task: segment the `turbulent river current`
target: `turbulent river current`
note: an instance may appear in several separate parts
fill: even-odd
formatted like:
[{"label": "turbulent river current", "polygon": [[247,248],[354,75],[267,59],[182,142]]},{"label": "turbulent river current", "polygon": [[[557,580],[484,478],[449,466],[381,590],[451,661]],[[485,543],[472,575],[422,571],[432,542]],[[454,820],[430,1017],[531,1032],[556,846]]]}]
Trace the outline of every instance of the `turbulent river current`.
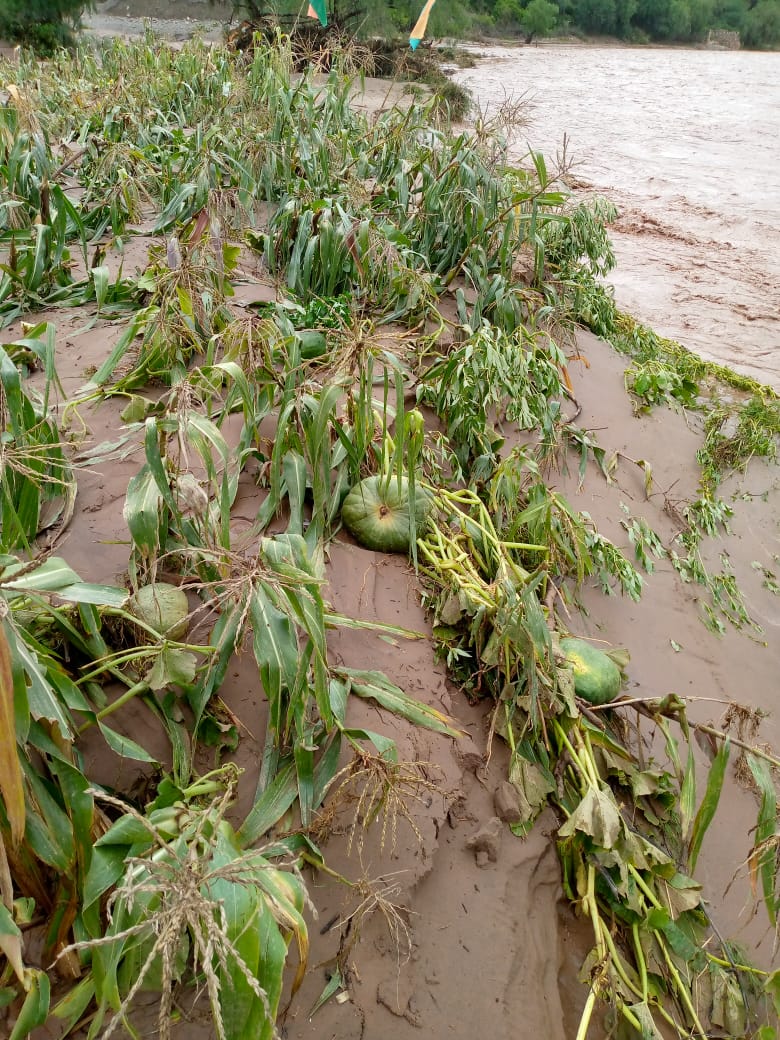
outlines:
[{"label": "turbulent river current", "polygon": [[619,207],[619,217],[611,231],[619,264],[610,276],[620,307],[701,355],[736,368],[780,390],[780,53],[549,45],[516,48],[482,48],[478,66],[454,77],[470,89],[477,105],[489,111],[507,98],[525,99],[528,122],[515,141],[517,155],[531,147],[554,159],[565,139],[579,189],[606,195]]}]

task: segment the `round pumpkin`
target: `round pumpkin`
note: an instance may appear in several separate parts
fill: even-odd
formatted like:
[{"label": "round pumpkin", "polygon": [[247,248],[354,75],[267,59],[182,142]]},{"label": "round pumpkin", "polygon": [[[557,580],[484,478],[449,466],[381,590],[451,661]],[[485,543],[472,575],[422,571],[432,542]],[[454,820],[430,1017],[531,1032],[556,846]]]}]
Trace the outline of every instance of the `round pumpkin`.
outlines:
[{"label": "round pumpkin", "polygon": [[187,597],[183,590],[167,583],[157,582],[140,588],[129,600],[128,609],[133,616],[167,638],[177,640],[185,635],[189,626],[189,606]]},{"label": "round pumpkin", "polygon": [[622,682],[620,670],[613,660],[604,652],[593,647],[589,642],[573,637],[561,639],[560,647],[573,674],[576,695],[592,704],[601,705],[612,701],[618,696]]},{"label": "round pumpkin", "polygon": [[[396,475],[383,475],[366,478],[354,487],[345,498],[342,508],[342,520],[349,531],[361,545],[374,550],[386,552],[409,552],[411,547],[411,517],[408,479],[402,476],[400,484]],[[420,487],[416,487],[414,510],[417,534],[421,533],[431,508],[430,494]]]},{"label": "round pumpkin", "polygon": [[310,329],[299,330],[296,335],[300,344],[301,356],[302,360],[310,360],[322,357],[327,351],[327,341],[325,336],[321,331]]}]

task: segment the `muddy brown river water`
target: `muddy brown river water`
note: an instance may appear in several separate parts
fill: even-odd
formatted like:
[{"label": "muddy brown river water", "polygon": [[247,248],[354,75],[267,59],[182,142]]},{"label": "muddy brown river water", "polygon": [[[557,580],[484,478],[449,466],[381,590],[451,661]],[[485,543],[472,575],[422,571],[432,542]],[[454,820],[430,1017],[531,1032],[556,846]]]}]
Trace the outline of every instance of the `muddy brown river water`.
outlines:
[{"label": "muddy brown river water", "polygon": [[530,121],[515,143],[516,153],[531,147],[554,157],[567,136],[569,154],[578,162],[573,174],[589,189],[609,196],[621,211],[613,230],[618,266],[610,277],[621,307],[703,356],[731,365],[780,390],[780,54],[734,51],[546,45],[537,47],[480,49],[484,56],[478,67],[455,75],[483,106],[496,107],[505,97],[526,97]]}]

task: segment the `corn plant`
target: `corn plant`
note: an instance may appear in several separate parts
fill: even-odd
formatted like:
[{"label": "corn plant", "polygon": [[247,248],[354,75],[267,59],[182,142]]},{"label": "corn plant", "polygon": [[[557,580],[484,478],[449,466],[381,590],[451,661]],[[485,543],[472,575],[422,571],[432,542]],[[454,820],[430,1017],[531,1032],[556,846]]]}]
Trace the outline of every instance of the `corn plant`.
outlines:
[{"label": "corn plant", "polygon": [[[158,1023],[161,1037],[169,1036],[174,982],[195,984],[199,974],[203,974],[216,1033],[222,1040],[238,1040],[250,1034],[267,1040],[274,1036],[290,939],[295,938],[300,962],[292,987],[293,995],[305,972],[308,952],[308,931],[303,915],[307,891],[283,845],[247,852],[223,816],[234,794],[235,778],[224,772],[199,780],[180,791],[172,788],[149,805],[144,815],[107,796],[103,801],[126,810],[96,842],[92,869],[85,887],[85,923],[90,937],[73,947],[88,955],[91,969],[82,984],[87,1001],[94,997],[98,1007],[91,1033],[101,1026],[108,1011],[114,1016],[101,1035],[110,1036],[131,1011],[134,997],[149,988],[162,993]],[[99,902],[110,891],[106,928]]]},{"label": "corn plant", "polygon": [[[17,891],[30,910],[46,917],[45,950],[52,957],[65,949],[80,921],[81,892],[91,860],[92,846],[103,820],[95,808],[77,748],[79,719],[98,725],[108,744],[118,753],[149,762],[150,756],[131,740],[124,738],[99,717],[100,709],[81,688],[73,669],[76,661],[91,661],[108,655],[96,603],[121,611],[127,599],[126,591],[84,584],[63,560],[51,557],[44,562],[24,562],[10,555],[0,556],[0,702],[3,718],[0,787],[0,857],[10,870]],[[20,933],[9,888],[2,887],[3,949],[27,997],[16,1034],[19,1038],[44,1020],[48,1011],[48,979],[23,965]],[[65,974],[72,978],[79,970],[72,958],[63,962]],[[51,606],[51,594],[58,596],[59,606]]]},{"label": "corn plant", "polygon": [[[149,266],[137,283],[137,289],[149,294],[146,306],[137,312],[109,356],[94,375],[92,382],[101,387],[113,379],[113,391],[126,391],[153,381],[168,383],[185,377],[190,359],[197,353],[204,354],[211,338],[229,323],[231,316],[225,301],[232,292],[228,277],[236,261],[237,249],[223,240],[218,227],[211,227],[208,215],[202,212],[197,220],[169,239],[165,249],[152,247]],[[140,333],[140,345],[134,342]]]},{"label": "corn plant", "polygon": [[46,388],[41,398],[24,389],[21,372],[5,348],[0,347],[0,551],[6,552],[19,549],[29,549],[42,530],[70,517],[75,499],[75,482],[71,465],[61,441],[58,425],[49,408],[49,388],[57,383],[54,368],[54,330],[52,325],[43,325],[32,329],[29,336],[8,347],[16,353],[20,349],[27,351],[46,367]]}]

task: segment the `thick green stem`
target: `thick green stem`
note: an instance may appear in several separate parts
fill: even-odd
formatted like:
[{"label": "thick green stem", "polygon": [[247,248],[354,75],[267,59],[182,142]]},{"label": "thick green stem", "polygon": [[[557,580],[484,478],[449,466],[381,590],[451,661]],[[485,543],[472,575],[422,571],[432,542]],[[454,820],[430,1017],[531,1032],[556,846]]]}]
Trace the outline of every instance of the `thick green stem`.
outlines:
[{"label": "thick green stem", "polygon": [[608,948],[611,961],[621,979],[628,989],[637,997],[641,1000],[646,998],[640,989],[630,977],[623,961],[615,946],[614,941],[606,925],[600,917],[599,920],[600,926],[604,941]]},{"label": "thick green stem", "polygon": [[701,1040],[708,1040],[692,1001],[687,987],[681,978],[677,969],[668,951],[665,943],[660,935],[656,933],[657,939],[676,987],[676,992],[687,1011]]},{"label": "thick green stem", "polygon": [[578,1031],[576,1036],[576,1040],[585,1040],[588,1031],[596,1000],[595,983],[592,983],[588,996],[580,1021]]},{"label": "thick green stem", "polygon": [[629,863],[629,871],[637,882],[637,884],[653,906],[659,909],[664,909],[663,905],[647,884],[635,866]]},{"label": "thick green stem", "polygon": [[568,751],[584,783],[583,790],[587,789],[589,785],[589,777],[586,769],[563,729],[556,720],[554,724],[556,734]]},{"label": "thick green stem", "polygon": [[632,926],[632,935],[633,939],[643,1001],[648,1002],[648,982],[646,962],[640,940],[638,924],[635,922]]},{"label": "thick green stem", "polygon": [[583,738],[581,728],[577,727],[573,730],[577,744],[577,750],[580,756],[581,761],[586,772],[586,776],[592,786],[598,790],[601,788],[601,780],[596,769],[595,762],[593,756],[592,750]]},{"label": "thick green stem", "polygon": [[[128,689],[112,703],[96,714],[96,721],[101,721],[118,710],[130,701],[136,697],[150,692],[150,687],[147,681],[141,681],[136,683]],[[78,728],[77,735],[83,734],[93,723],[91,719]]]}]

